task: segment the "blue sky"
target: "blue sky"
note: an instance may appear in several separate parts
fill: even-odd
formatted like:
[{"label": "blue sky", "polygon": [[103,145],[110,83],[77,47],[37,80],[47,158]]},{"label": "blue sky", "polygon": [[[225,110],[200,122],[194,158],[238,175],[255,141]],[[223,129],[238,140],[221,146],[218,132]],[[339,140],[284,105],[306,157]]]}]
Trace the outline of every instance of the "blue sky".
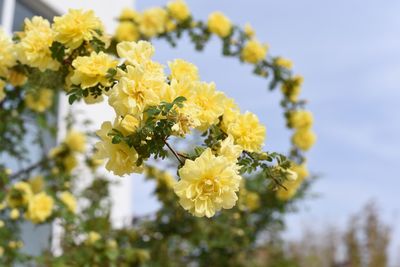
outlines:
[{"label": "blue sky", "polygon": [[[256,30],[259,39],[270,44],[270,54],[291,58],[295,64],[295,71],[305,76],[303,96],[310,101],[309,107],[315,115],[315,130],[318,135],[318,144],[308,153],[310,169],[322,176],[312,189],[319,197],[300,205],[300,212],[288,216],[289,236],[295,236],[307,222],[323,224],[343,224],[351,213],[358,211],[368,200],[376,200],[387,219],[391,221],[393,226],[400,224],[399,170],[397,161],[400,157],[400,113],[399,109],[400,89],[400,1],[345,0],[327,1],[307,0],[301,1],[283,0],[279,1],[261,0],[231,1],[187,0],[196,18],[206,19],[209,13],[216,10],[222,11],[240,26],[249,21]],[[156,59],[164,63],[175,58],[182,58],[197,64],[203,80],[216,82],[218,88],[236,99],[242,109],[255,112],[267,126],[266,150],[287,151],[289,135],[285,127],[279,106],[280,92],[267,93],[265,80],[252,76],[250,67],[240,64],[237,60],[220,57],[220,44],[215,37],[203,53],[196,53],[187,39],[180,42],[179,49],[173,49],[163,42],[156,41]],[[155,0],[137,0],[136,6],[138,10],[157,5],[164,5],[167,1]],[[148,205],[138,207],[137,212],[143,212],[154,206],[150,200]],[[142,200],[150,190],[141,191],[135,198],[138,202]],[[399,244],[400,229],[395,229],[396,243]]]}]

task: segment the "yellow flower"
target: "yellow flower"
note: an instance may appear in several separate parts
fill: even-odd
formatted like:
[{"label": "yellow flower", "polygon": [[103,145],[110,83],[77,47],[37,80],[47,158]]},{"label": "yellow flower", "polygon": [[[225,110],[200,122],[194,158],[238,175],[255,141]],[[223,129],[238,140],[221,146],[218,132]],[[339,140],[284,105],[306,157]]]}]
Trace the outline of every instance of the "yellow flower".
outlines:
[{"label": "yellow flower", "polygon": [[111,83],[107,77],[106,78],[109,68],[114,68],[118,65],[118,61],[114,59],[109,55],[102,52],[97,53],[93,52],[88,56],[84,56],[78,57],[72,62],[72,66],[75,68],[73,76],[70,79],[73,84],[80,84],[83,89],[95,86],[95,85],[100,84],[106,87],[111,85]]},{"label": "yellow flower", "polygon": [[142,112],[147,106],[156,105],[159,103],[159,91],[161,93],[165,84],[164,80],[157,76],[145,71],[141,68],[127,65],[127,74],[120,79],[118,83],[112,89],[109,98],[109,104],[113,107],[117,114],[123,116],[127,114],[135,115],[139,112]]},{"label": "yellow flower", "polygon": [[313,122],[313,116],[311,112],[309,111],[301,110],[297,110],[299,111],[294,111],[289,114],[289,123],[291,127],[298,129],[305,128],[309,128],[312,126]]},{"label": "yellow flower", "polygon": [[6,85],[6,82],[4,80],[0,79],[0,103],[6,96],[6,94],[4,90]]},{"label": "yellow flower", "polygon": [[306,151],[310,149],[314,144],[316,140],[316,136],[314,132],[310,129],[304,128],[306,129],[298,129],[294,134],[292,137],[292,141],[294,145],[295,145],[300,149],[304,151]]},{"label": "yellow flower", "polygon": [[112,249],[114,249],[118,248],[118,244],[115,240],[111,239],[112,240],[107,240],[107,246]]},{"label": "yellow flower", "polygon": [[86,137],[83,133],[72,130],[70,131],[69,131],[64,141],[64,142],[71,151],[77,152],[81,152],[81,153],[85,152],[86,148]]},{"label": "yellow flower", "polygon": [[238,158],[239,158],[242,153],[243,150],[241,146],[239,145],[235,145],[234,143],[234,139],[231,135],[227,135],[229,136],[222,141],[218,151],[218,155],[220,155],[226,157],[227,159],[232,161],[236,163]]},{"label": "yellow flower", "polygon": [[21,86],[25,84],[27,80],[27,78],[24,74],[14,70],[12,70],[9,72],[9,76],[8,79],[9,83],[13,85],[14,86]]},{"label": "yellow flower", "polygon": [[78,163],[76,157],[71,153],[70,153],[62,159],[62,163],[67,173],[71,173],[72,170],[76,167]]},{"label": "yellow flower", "polygon": [[214,12],[209,15],[207,24],[210,32],[215,34],[223,38],[224,38],[230,35],[232,30],[232,25],[230,20],[223,13],[219,12]]},{"label": "yellow flower", "polygon": [[174,187],[174,190],[180,199],[180,203],[182,207],[190,212],[194,215],[200,217],[204,216],[211,217],[218,211],[222,209],[229,209],[234,206],[238,198],[236,192],[238,192],[241,178],[238,174],[237,166],[225,157],[221,156],[214,156],[209,148],[194,160],[186,160],[185,164],[179,171],[179,175],[181,179]]},{"label": "yellow flower", "polygon": [[93,10],[86,11],[73,9],[69,9],[68,13],[63,16],[54,18],[53,28],[56,34],[55,39],[59,42],[66,45],[68,48],[75,49],[79,47],[84,41],[89,41],[93,39],[93,37],[98,37],[98,33],[95,31],[103,31],[103,26],[99,18],[95,16]]},{"label": "yellow flower", "polygon": [[123,117],[125,118],[122,119],[120,124],[122,128],[128,132],[128,133],[132,133],[139,127],[140,121],[135,117],[129,114]]},{"label": "yellow flower", "polygon": [[179,81],[186,79],[190,81],[197,81],[199,80],[199,76],[198,69],[195,65],[189,62],[185,61],[181,59],[176,59],[173,61],[168,63],[171,73],[171,79],[175,79]]},{"label": "yellow flower", "polygon": [[31,178],[28,182],[31,188],[33,193],[36,194],[42,191],[44,187],[44,177],[42,175],[38,175],[36,176]]},{"label": "yellow flower", "polygon": [[34,111],[41,113],[45,111],[50,107],[52,106],[53,100],[53,90],[52,90],[44,88],[36,91],[32,91],[26,94],[25,99],[25,103],[28,108]]},{"label": "yellow flower", "polygon": [[29,202],[28,208],[27,212],[26,217],[34,223],[39,223],[44,222],[47,218],[51,216],[54,203],[54,201],[52,197],[48,195],[44,192],[41,192],[41,193],[34,195]]},{"label": "yellow flower", "polygon": [[4,227],[5,225],[4,221],[0,220],[0,228]]},{"label": "yellow flower", "polygon": [[20,217],[20,213],[18,209],[15,208],[10,211],[10,215],[9,215],[12,220],[16,220]]},{"label": "yellow flower", "polygon": [[212,125],[218,123],[219,117],[223,115],[224,109],[224,105],[227,98],[222,92],[216,91],[214,83],[197,82],[197,86],[195,86],[195,91],[193,97],[194,98],[189,100],[194,103],[200,110],[198,115],[198,119],[201,123],[199,127],[196,127],[201,131],[205,130]]},{"label": "yellow flower", "polygon": [[228,125],[227,132],[228,134],[232,135],[236,143],[242,147],[245,150],[252,152],[260,151],[264,144],[266,132],[266,128],[260,123],[256,115],[250,112],[246,112],[246,113],[238,115],[236,119]]},{"label": "yellow flower", "polygon": [[101,235],[98,233],[94,231],[90,231],[88,234],[87,239],[86,238],[85,243],[88,245],[92,245],[97,242],[97,241],[101,239]]},{"label": "yellow flower", "polygon": [[153,37],[161,33],[165,32],[165,27],[167,20],[167,11],[164,9],[159,7],[156,7],[145,10],[138,19],[139,27],[140,32],[149,38]]},{"label": "yellow flower", "polygon": [[12,67],[15,63],[16,56],[15,54],[14,45],[11,39],[7,36],[2,28],[0,28],[0,76],[5,77],[7,76],[8,72],[8,68]]},{"label": "yellow flower", "polygon": [[15,241],[13,240],[8,242],[8,247],[12,249],[18,249],[23,247],[24,243],[21,241]]},{"label": "yellow flower", "polygon": [[137,163],[138,155],[134,148],[130,148],[129,146],[122,142],[118,144],[112,144],[111,137],[107,134],[112,130],[112,126],[111,122],[104,122],[102,125],[100,130],[95,133],[102,139],[95,146],[97,150],[95,156],[94,154],[94,159],[106,159],[106,169],[112,172],[116,175],[122,176],[125,174],[129,174],[135,172],[140,173],[143,169],[135,164]]},{"label": "yellow flower", "polygon": [[167,4],[167,8],[172,17],[179,21],[185,21],[190,15],[190,11],[186,3],[182,0],[174,0],[176,1],[171,1]]},{"label": "yellow flower", "polygon": [[12,207],[13,208],[23,206],[27,204],[32,196],[32,192],[31,188],[29,184],[25,182],[16,182],[12,187],[10,191],[7,195],[6,199],[8,206]]},{"label": "yellow flower", "polygon": [[151,58],[154,54],[155,50],[152,44],[146,41],[133,42],[129,42],[125,41],[118,44],[117,45],[116,50],[117,48],[117,53],[120,58],[122,58],[126,59],[127,64],[134,65],[134,66],[139,65],[146,65],[147,61],[151,61]]},{"label": "yellow flower", "polygon": [[296,194],[298,190],[305,178],[309,176],[309,174],[306,165],[304,164],[301,165],[293,164],[292,169],[297,175],[297,179],[293,180],[287,180],[282,184],[286,187],[285,188],[279,187],[276,193],[277,198],[281,200],[286,201],[290,199]]},{"label": "yellow flower", "polygon": [[43,71],[47,69],[54,70],[58,70],[60,65],[58,61],[57,61],[51,57],[51,52],[50,47],[54,40],[54,33],[50,27],[50,23],[46,20],[41,17],[35,16],[30,20],[25,18],[25,30],[22,36],[21,40],[16,46],[17,52],[17,56],[18,60],[22,63],[30,66],[35,67]]},{"label": "yellow flower", "polygon": [[62,202],[68,209],[70,212],[75,213],[76,213],[77,207],[77,203],[76,198],[69,192],[65,191],[61,193],[60,192],[59,198]]},{"label": "yellow flower", "polygon": [[0,246],[0,259],[3,255],[4,253],[4,248]]},{"label": "yellow flower", "polygon": [[255,31],[251,25],[252,24],[246,23],[244,27],[244,31],[247,37],[249,38],[253,38],[255,35]]},{"label": "yellow flower", "polygon": [[133,23],[128,21],[123,21],[118,24],[115,34],[115,37],[117,41],[117,42],[128,41],[136,41],[139,39],[140,35],[138,27]]},{"label": "yellow flower", "polygon": [[299,75],[297,75],[292,78],[287,80],[282,84],[281,89],[282,93],[292,102],[297,102],[299,94],[300,94],[301,90],[301,86],[303,83],[303,77]]},{"label": "yellow flower", "polygon": [[264,59],[265,59],[267,53],[268,47],[266,44],[262,44],[256,40],[252,39],[247,42],[244,46],[241,52],[241,56],[242,60],[246,62],[255,64]]},{"label": "yellow flower", "polygon": [[274,59],[274,63],[278,66],[283,68],[290,69],[293,67],[293,62],[291,60],[280,57],[278,57]]},{"label": "yellow flower", "polygon": [[260,198],[258,194],[254,192],[248,192],[245,197],[245,201],[244,199],[245,204],[249,211],[253,211],[259,208],[260,206]]},{"label": "yellow flower", "polygon": [[121,13],[119,17],[120,20],[136,20],[138,18],[139,14],[137,11],[131,8],[124,8]]}]

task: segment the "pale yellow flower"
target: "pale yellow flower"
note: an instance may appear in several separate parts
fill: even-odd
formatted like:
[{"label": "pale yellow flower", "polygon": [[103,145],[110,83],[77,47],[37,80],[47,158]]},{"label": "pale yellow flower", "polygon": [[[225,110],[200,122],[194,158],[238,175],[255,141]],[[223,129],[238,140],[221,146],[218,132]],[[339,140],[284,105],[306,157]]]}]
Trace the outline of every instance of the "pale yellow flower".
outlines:
[{"label": "pale yellow flower", "polygon": [[122,176],[125,174],[130,174],[134,172],[140,173],[142,170],[142,168],[137,166],[138,155],[134,148],[131,148],[126,144],[122,142],[118,144],[112,144],[112,139],[108,134],[113,128],[111,122],[104,122],[102,125],[100,130],[95,133],[102,139],[95,146],[97,150],[95,156],[94,154],[94,159],[102,159],[106,160],[106,169],[112,172],[116,175]]},{"label": "pale yellow flower", "polygon": [[101,239],[101,235],[98,233],[94,231],[90,231],[88,234],[87,239],[86,238],[85,242],[87,245],[92,245]]},{"label": "pale yellow flower", "polygon": [[32,196],[32,192],[31,188],[29,184],[25,182],[18,182],[13,185],[11,189],[8,193],[6,199],[7,205],[13,208],[23,206],[25,206],[29,201]]},{"label": "pale yellow flower", "polygon": [[48,218],[51,216],[54,204],[54,201],[52,197],[48,195],[44,192],[41,192],[41,193],[34,195],[29,202],[28,209],[26,215],[26,217],[34,223],[39,223],[43,222]]},{"label": "pale yellow flower", "polygon": [[4,248],[0,246],[0,259],[3,255],[4,253]]},{"label": "pale yellow flower", "polygon": [[120,123],[121,127],[129,133],[132,133],[139,127],[140,123],[139,119],[129,114],[125,116],[124,116]]},{"label": "pale yellow flower", "polygon": [[167,20],[167,11],[164,9],[159,7],[156,7],[145,10],[138,19],[139,29],[142,34],[149,38],[153,37],[164,32],[165,32],[165,27]]},{"label": "pale yellow flower", "polygon": [[97,52],[93,52],[88,56],[84,56],[78,57],[72,62],[72,66],[75,68],[73,76],[70,79],[73,84],[80,84],[83,89],[96,86],[98,83],[106,87],[111,85],[111,83],[107,77],[108,71],[110,68],[114,68],[118,65],[118,61],[111,56],[103,52],[95,53]]},{"label": "pale yellow flower", "polygon": [[138,27],[133,23],[129,21],[123,21],[118,24],[115,34],[115,37],[118,42],[127,41],[136,41],[140,38],[140,33]]},{"label": "pale yellow flower", "polygon": [[76,199],[70,192],[66,191],[60,193],[59,198],[62,202],[68,209],[70,212],[75,213],[76,213],[77,207],[77,203]]},{"label": "pale yellow flower", "polygon": [[144,65],[149,61],[150,61],[152,57],[154,54],[155,50],[152,44],[146,41],[133,42],[129,42],[125,41],[125,42],[118,43],[116,47],[117,51],[119,57],[122,58],[126,59],[126,62],[131,65]]},{"label": "pale yellow flower", "polygon": [[302,85],[304,80],[302,76],[298,75],[297,75],[292,78],[282,83],[281,90],[284,95],[292,102],[297,102],[299,94],[300,94]]},{"label": "pale yellow flower", "polygon": [[73,9],[69,9],[67,14],[60,17],[55,17],[54,20],[53,28],[56,34],[55,39],[59,42],[66,45],[68,48],[75,49],[79,47],[84,41],[89,41],[96,37],[99,35],[96,31],[103,31],[104,29],[102,23],[98,17],[96,17],[93,10],[86,11]]},{"label": "pale yellow flower", "polygon": [[6,82],[4,80],[0,79],[0,103],[6,96],[5,90]]},{"label": "pale yellow flower", "polygon": [[244,27],[244,31],[247,37],[249,38],[253,38],[255,35],[255,31],[251,25],[250,23],[246,23]]},{"label": "pale yellow flower", "polygon": [[232,208],[235,204],[238,198],[236,192],[238,192],[241,178],[238,174],[237,167],[233,162],[222,156],[214,156],[209,147],[199,157],[194,160],[186,160],[185,164],[179,171],[180,180],[174,187],[174,191],[179,197],[181,206],[196,216],[201,217],[205,216],[212,217],[215,213],[223,208],[228,209]]},{"label": "pale yellow flower", "polygon": [[4,221],[0,220],[0,228],[3,228],[5,225]]},{"label": "pale yellow flower", "polygon": [[60,67],[60,63],[51,57],[51,52],[50,47],[54,40],[54,33],[50,27],[50,23],[46,20],[41,17],[35,16],[30,20],[25,18],[25,30],[20,41],[16,46],[18,60],[23,64],[38,68],[42,71],[48,69],[52,70],[56,70]]},{"label": "pale yellow flower", "polygon": [[297,174],[297,179],[293,180],[287,180],[282,184],[286,187],[285,188],[279,187],[276,193],[277,198],[281,200],[286,201],[292,198],[297,192],[304,180],[304,179],[308,177],[309,175],[307,168],[305,164],[299,165],[295,164],[291,164],[293,165],[291,169]]},{"label": "pale yellow flower", "polygon": [[18,209],[15,208],[11,210],[9,216],[12,220],[16,220],[20,217],[20,213]]},{"label": "pale yellow flower", "polygon": [[289,122],[290,126],[297,129],[304,128],[309,128],[312,126],[313,122],[313,116],[311,112],[309,111],[301,110],[297,110],[299,111],[294,111],[289,114]]},{"label": "pale yellow flower", "polygon": [[10,37],[5,34],[4,30],[0,27],[0,76],[5,77],[7,77],[8,72],[8,68],[12,67],[15,63],[16,57],[14,45]]},{"label": "pale yellow flower", "polygon": [[241,55],[242,60],[246,62],[255,64],[264,59],[265,59],[267,53],[268,47],[266,44],[262,44],[256,40],[252,39],[247,42],[244,46],[242,50]]},{"label": "pale yellow flower", "polygon": [[74,154],[70,153],[68,155],[63,158],[62,159],[62,163],[64,168],[67,173],[71,173],[73,169],[77,166],[78,162]]},{"label": "pale yellow flower", "polygon": [[190,14],[190,11],[186,3],[182,0],[173,0],[175,1],[171,1],[167,4],[167,8],[172,17],[179,21],[184,21],[189,18]]},{"label": "pale yellow flower", "polygon": [[238,158],[239,158],[242,153],[243,150],[241,146],[239,145],[234,144],[234,138],[230,135],[228,135],[228,137],[224,139],[221,143],[217,154],[223,156],[232,161],[236,163]]},{"label": "pale yellow flower", "polygon": [[209,31],[223,38],[224,38],[230,35],[232,30],[232,24],[230,20],[223,13],[219,12],[214,12],[209,15],[207,23]]},{"label": "pale yellow flower", "polygon": [[291,60],[284,58],[280,57],[276,57],[278,58],[275,58],[274,63],[278,66],[283,68],[290,69],[293,67],[293,62]]},{"label": "pale yellow flower", "polygon": [[313,146],[316,141],[316,136],[314,132],[310,129],[304,128],[305,129],[300,129],[296,130],[292,137],[292,140],[293,144],[303,151],[307,151],[308,150]]},{"label": "pale yellow flower", "polygon": [[191,63],[181,59],[176,59],[173,61],[168,62],[168,65],[170,69],[171,73],[170,77],[179,81],[186,80],[193,81],[197,81],[199,80],[199,76],[198,69],[195,65]]},{"label": "pale yellow flower", "polygon": [[50,107],[52,106],[53,102],[53,94],[54,96],[53,90],[44,88],[36,91],[31,91],[26,94],[25,99],[25,103],[28,108],[34,111],[41,113],[45,111]]},{"label": "pale yellow flower", "polygon": [[73,130],[72,130],[70,131],[69,131],[64,141],[64,142],[70,150],[74,151],[75,152],[80,152],[82,153],[86,151],[86,137],[84,133]]},{"label": "pale yellow flower", "polygon": [[250,112],[246,112],[246,113],[238,115],[235,120],[230,123],[227,127],[227,133],[233,136],[235,143],[241,146],[245,150],[252,152],[256,152],[261,150],[264,144],[266,132],[266,128],[260,123],[256,115]]}]

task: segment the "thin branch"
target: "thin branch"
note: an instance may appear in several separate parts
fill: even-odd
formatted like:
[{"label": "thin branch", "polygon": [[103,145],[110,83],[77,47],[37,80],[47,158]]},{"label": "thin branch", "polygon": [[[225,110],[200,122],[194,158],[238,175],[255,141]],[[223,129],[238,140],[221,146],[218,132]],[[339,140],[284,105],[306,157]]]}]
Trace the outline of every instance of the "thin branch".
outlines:
[{"label": "thin branch", "polygon": [[177,156],[178,155],[183,158],[188,159],[190,159],[190,157],[182,153],[177,152]]},{"label": "thin branch", "polygon": [[178,154],[170,145],[165,139],[164,142],[169,149],[172,153],[177,159],[180,163],[181,165],[185,165],[184,164],[180,158]]},{"label": "thin branch", "polygon": [[42,165],[48,161],[48,159],[47,158],[43,158],[43,159],[36,163],[31,165],[26,168],[23,169],[11,175],[10,174],[10,179],[13,180],[24,174],[27,174],[31,172]]}]

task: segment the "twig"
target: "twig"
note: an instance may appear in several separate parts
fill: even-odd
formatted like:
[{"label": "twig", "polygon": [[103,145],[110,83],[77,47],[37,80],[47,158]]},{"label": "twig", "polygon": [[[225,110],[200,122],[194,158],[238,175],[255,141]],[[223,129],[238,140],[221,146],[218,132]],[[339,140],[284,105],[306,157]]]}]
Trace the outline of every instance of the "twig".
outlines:
[{"label": "twig", "polygon": [[38,162],[34,164],[11,175],[10,174],[10,178],[11,180],[15,179],[24,174],[30,173],[31,172],[42,165],[43,164],[49,159],[46,158],[44,158]]},{"label": "twig", "polygon": [[185,165],[184,164],[180,158],[178,154],[170,145],[165,139],[164,142],[169,149],[177,159],[180,163],[181,165]]}]

